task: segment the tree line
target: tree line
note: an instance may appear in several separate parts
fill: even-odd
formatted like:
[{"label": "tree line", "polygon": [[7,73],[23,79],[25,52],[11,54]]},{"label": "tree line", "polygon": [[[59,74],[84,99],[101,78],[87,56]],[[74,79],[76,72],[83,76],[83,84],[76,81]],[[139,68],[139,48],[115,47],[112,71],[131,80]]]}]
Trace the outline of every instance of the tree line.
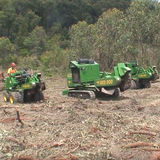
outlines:
[{"label": "tree line", "polygon": [[3,68],[7,67],[12,60],[17,63],[19,67],[30,67],[34,69],[39,69],[43,71],[47,74],[51,74],[55,72],[59,73],[66,72],[68,68],[68,64],[70,60],[81,58],[92,58],[99,62],[102,70],[111,69],[114,64],[120,61],[137,60],[140,64],[145,65],[155,64],[160,68],[159,64],[160,58],[160,21],[160,3],[149,0],[57,0],[59,1],[51,0],[0,0],[0,63]]},{"label": "tree line", "polygon": [[118,62],[134,61],[138,61],[139,64],[143,66],[153,65],[157,65],[158,69],[160,69],[160,5],[157,1],[145,0],[136,0],[131,3],[129,8],[124,12],[117,9],[111,9],[105,12],[100,16],[95,24],[89,24],[84,21],[78,22],[77,24],[73,25],[70,31],[71,39],[71,47],[72,55],[76,55],[77,58],[83,57],[96,59],[100,63],[102,70],[110,69]]}]

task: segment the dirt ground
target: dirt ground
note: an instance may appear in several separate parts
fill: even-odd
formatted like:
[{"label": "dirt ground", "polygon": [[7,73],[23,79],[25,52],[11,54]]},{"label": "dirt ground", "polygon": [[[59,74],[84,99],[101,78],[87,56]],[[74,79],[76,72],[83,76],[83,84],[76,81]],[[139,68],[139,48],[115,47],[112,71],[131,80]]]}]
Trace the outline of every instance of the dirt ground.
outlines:
[{"label": "dirt ground", "polygon": [[160,82],[152,83],[152,87],[148,89],[136,90],[128,90],[122,93],[121,98],[115,99],[109,97],[103,98],[99,98],[95,100],[85,100],[67,97],[62,95],[62,90],[66,88],[65,79],[59,78],[51,78],[46,80],[47,89],[44,92],[45,98],[45,102],[40,103],[18,104],[14,104],[4,103],[1,92],[0,111],[0,160],[160,160]]}]

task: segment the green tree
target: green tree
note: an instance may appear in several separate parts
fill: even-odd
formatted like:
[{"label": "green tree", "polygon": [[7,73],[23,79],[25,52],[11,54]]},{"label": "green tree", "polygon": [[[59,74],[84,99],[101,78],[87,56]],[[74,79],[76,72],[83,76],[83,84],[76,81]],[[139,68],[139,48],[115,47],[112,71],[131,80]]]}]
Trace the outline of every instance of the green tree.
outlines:
[{"label": "green tree", "polygon": [[80,22],[72,27],[70,31],[71,38],[71,42],[72,56],[77,56],[81,57],[85,56],[90,58],[92,57],[100,63],[102,69],[111,69],[116,62],[121,61],[126,61],[137,60],[141,64],[146,65],[150,65],[157,64],[159,67],[159,53],[160,47],[159,43],[160,37],[160,4],[149,0],[134,0],[131,5],[125,12],[115,9],[109,10],[103,13],[99,18],[97,22],[91,26],[92,30],[89,30],[89,25],[85,22]]},{"label": "green tree", "polygon": [[30,54],[38,54],[38,55],[45,51],[45,47],[47,38],[45,31],[42,27],[38,27],[38,26],[28,35],[30,36],[26,37],[23,43],[24,45],[27,49]]},{"label": "green tree", "polygon": [[0,64],[3,66],[8,66],[8,65],[11,61],[15,61],[16,59],[16,54],[15,56],[16,50],[16,49],[14,45],[15,44],[12,44],[8,38],[4,37],[0,37],[0,58],[1,56],[0,60]]},{"label": "green tree", "polygon": [[[139,52],[137,58],[141,64],[151,63],[147,60],[148,55],[148,51],[153,47],[153,43],[158,34],[157,33],[159,32],[160,28],[158,27],[159,25],[159,19],[158,21],[160,14],[159,9],[160,5],[155,3],[155,2],[148,0],[136,0],[132,2],[131,6],[127,11],[126,22],[127,20],[127,30],[130,31],[132,37],[131,38],[134,45],[135,45]],[[157,58],[155,57],[154,57],[155,59]]]},{"label": "green tree", "polygon": [[73,55],[79,58],[93,58],[99,62],[101,66],[101,69],[105,69],[107,68],[111,69],[114,63],[114,57],[118,52],[118,44],[120,48],[120,42],[119,44],[117,43],[122,35],[120,30],[120,26],[122,22],[123,13],[116,9],[114,9],[103,13],[101,17],[98,19],[97,23],[93,25],[89,25],[85,22],[80,22],[76,25],[73,25],[70,31],[71,35],[71,41],[72,57]]},{"label": "green tree", "polygon": [[118,44],[119,43],[117,43],[121,35],[120,29],[120,25],[122,21],[123,16],[123,12],[120,11],[116,9],[114,9],[103,13],[101,17],[100,17],[95,25],[96,25],[96,35],[97,33],[96,47],[98,50],[98,60],[101,65],[102,70],[107,68],[110,69],[113,67],[114,61],[114,55],[118,53],[116,49]]},{"label": "green tree", "polygon": [[43,53],[40,57],[41,62],[42,64],[41,68],[45,73],[49,75],[55,73],[65,73],[68,69],[69,54],[69,50],[67,49],[65,49],[65,50],[59,47],[60,35],[54,35],[47,41],[46,46],[47,51]]},{"label": "green tree", "polygon": [[94,41],[93,37],[94,31],[93,33],[94,27],[94,25],[89,25],[84,21],[82,21],[75,25],[73,25],[70,31],[71,39],[71,48],[72,52],[71,54],[71,58],[89,58],[93,57],[92,55],[93,51],[92,48],[93,48],[92,44]]},{"label": "green tree", "polygon": [[26,12],[25,15],[18,14],[20,15],[16,16],[15,21],[12,23],[11,32],[12,39],[14,39],[14,42],[19,46],[23,46],[23,42],[26,37],[39,23],[40,21],[40,17],[38,17],[35,13],[30,10]]},{"label": "green tree", "polygon": [[8,1],[1,1],[0,18],[0,36],[4,36],[10,38],[12,41],[11,33],[10,35],[11,31],[12,22],[15,20],[16,16],[15,8],[12,5],[12,1],[10,0],[6,0]]}]

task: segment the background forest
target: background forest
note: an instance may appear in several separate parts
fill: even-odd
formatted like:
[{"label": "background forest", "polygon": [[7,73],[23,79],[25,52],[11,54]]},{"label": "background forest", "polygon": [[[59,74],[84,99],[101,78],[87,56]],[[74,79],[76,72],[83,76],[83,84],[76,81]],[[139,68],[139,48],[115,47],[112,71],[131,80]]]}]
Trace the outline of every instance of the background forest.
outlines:
[{"label": "background forest", "polygon": [[160,69],[160,5],[157,1],[145,0],[22,0],[0,0],[0,63],[3,69],[9,66],[10,62],[13,61],[21,68],[29,67],[40,70],[49,75],[53,73],[65,73],[68,69],[69,61],[80,58],[91,58],[100,63],[102,70],[109,70],[118,62],[136,60],[144,66],[149,65],[157,65],[158,69]]}]

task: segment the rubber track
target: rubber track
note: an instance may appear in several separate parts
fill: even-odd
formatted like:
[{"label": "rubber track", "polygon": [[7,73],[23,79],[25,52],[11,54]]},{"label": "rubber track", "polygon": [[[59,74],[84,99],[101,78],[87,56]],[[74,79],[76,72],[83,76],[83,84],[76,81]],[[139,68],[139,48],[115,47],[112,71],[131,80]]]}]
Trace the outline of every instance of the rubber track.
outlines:
[{"label": "rubber track", "polygon": [[[68,96],[80,98],[85,99],[95,99],[96,97],[94,92],[93,91],[79,90],[71,90],[68,92]],[[86,96],[87,93],[87,98]]]}]

